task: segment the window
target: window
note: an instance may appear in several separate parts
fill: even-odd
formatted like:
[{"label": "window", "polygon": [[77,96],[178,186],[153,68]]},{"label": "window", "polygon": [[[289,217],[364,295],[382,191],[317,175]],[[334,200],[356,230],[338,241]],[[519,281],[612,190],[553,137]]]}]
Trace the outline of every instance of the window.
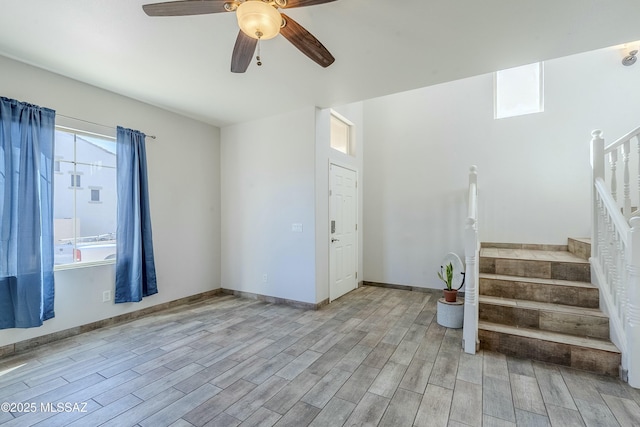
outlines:
[{"label": "window", "polygon": [[82,188],[81,187],[81,176],[78,174],[73,173],[69,176],[71,177],[71,182],[70,187]]},{"label": "window", "polygon": [[352,126],[350,122],[333,112],[330,117],[330,146],[335,149],[341,152],[352,156],[354,152],[351,140]]},{"label": "window", "polygon": [[498,119],[540,112],[544,111],[543,94],[543,63],[540,62],[496,72],[495,77],[495,118]]},{"label": "window", "polygon": [[55,148],[56,162],[59,162],[60,174],[54,175],[54,265],[69,265],[114,259],[115,255],[115,239],[117,212],[116,207],[116,144],[114,139],[57,127],[55,134]]}]

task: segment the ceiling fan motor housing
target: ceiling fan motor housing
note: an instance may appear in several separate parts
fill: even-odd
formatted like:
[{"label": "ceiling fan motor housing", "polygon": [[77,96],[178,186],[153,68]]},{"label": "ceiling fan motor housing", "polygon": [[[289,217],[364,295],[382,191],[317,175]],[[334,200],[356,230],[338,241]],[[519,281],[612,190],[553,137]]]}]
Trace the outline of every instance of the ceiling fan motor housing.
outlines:
[{"label": "ceiling fan motor housing", "polygon": [[237,8],[236,12],[239,28],[247,35],[252,38],[265,40],[273,38],[279,34],[280,29],[282,22],[281,16],[277,9],[268,2],[260,0],[249,0],[240,4]]}]

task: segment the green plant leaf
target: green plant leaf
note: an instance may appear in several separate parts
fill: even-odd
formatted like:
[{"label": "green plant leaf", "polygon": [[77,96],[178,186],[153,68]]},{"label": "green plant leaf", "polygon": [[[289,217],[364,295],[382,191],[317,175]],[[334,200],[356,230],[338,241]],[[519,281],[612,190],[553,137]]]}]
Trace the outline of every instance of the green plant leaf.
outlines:
[{"label": "green plant leaf", "polygon": [[453,266],[451,262],[450,263],[446,265],[445,272],[445,274],[442,273],[443,266],[441,266],[440,272],[437,273],[439,278],[445,283],[446,287],[448,290],[452,290],[453,272]]}]

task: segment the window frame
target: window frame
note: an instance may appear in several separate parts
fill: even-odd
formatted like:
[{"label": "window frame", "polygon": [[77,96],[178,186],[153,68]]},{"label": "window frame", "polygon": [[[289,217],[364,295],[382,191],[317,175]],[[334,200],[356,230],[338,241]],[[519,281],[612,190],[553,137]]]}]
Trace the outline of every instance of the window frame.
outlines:
[{"label": "window frame", "polygon": [[[80,190],[84,188],[81,185],[81,175],[83,174],[76,172],[78,171],[72,171],[74,172],[69,172],[70,178],[71,176],[71,181],[69,187],[71,189]],[[70,162],[66,162],[68,163],[72,163],[76,164],[77,162],[72,161]]]},{"label": "window frame", "polygon": [[[89,203],[93,203],[97,204],[102,203],[101,194],[102,187],[88,187],[90,191],[89,202]],[[94,194],[97,194],[97,199],[94,200]]]}]

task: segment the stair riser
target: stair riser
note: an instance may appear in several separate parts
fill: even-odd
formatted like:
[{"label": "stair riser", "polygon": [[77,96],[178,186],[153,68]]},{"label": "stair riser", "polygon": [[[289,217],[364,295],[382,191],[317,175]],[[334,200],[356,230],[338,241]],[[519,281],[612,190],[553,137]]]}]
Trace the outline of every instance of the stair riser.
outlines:
[{"label": "stair riser", "polygon": [[520,307],[503,306],[499,305],[483,303],[481,302],[479,306],[479,316],[480,320],[501,324],[533,329],[537,329],[568,334],[578,336],[598,338],[605,339],[609,339],[609,319],[604,317],[558,312],[545,311]]},{"label": "stair riser", "polygon": [[487,331],[480,329],[479,334],[482,349],[494,351],[510,356],[522,358],[527,358],[544,362],[551,363],[608,375],[616,377],[619,375],[619,368],[621,361],[620,354],[594,349],[590,349],[568,344],[563,344],[526,337],[512,335],[491,331]]},{"label": "stair riser", "polygon": [[591,253],[591,244],[581,241],[569,238],[568,241],[568,251],[586,260],[590,259]]},{"label": "stair riser", "polygon": [[486,257],[480,257],[480,273],[496,274],[525,277],[590,282],[590,265],[587,263],[576,263],[549,261],[509,259]]},{"label": "stair riser", "polygon": [[487,278],[480,278],[480,284],[479,293],[483,295],[551,303],[581,307],[590,308],[599,308],[599,293],[597,288],[588,288],[565,286],[561,286],[539,283],[524,282]]}]

